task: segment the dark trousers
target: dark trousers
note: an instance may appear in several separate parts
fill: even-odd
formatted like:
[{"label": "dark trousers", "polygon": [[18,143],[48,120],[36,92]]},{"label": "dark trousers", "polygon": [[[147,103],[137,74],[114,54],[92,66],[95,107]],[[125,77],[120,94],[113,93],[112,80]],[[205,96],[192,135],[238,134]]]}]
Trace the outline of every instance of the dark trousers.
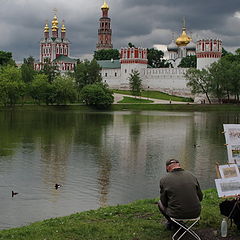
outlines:
[{"label": "dark trousers", "polygon": [[168,221],[168,222],[172,222],[169,216],[167,215],[166,210],[166,209],[162,203],[160,199],[158,202],[158,206],[159,210],[162,214]]},{"label": "dark trousers", "polygon": [[176,223],[171,220],[169,215],[167,215],[166,211],[166,207],[164,207],[164,206],[161,201],[162,200],[159,200],[158,205],[159,210],[167,220],[170,228],[173,229],[177,227],[178,227]]}]

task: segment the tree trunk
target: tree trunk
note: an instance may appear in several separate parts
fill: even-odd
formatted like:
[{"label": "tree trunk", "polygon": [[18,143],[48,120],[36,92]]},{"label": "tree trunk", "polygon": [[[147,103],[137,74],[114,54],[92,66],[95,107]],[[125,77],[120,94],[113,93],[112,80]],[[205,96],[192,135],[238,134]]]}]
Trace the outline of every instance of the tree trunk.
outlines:
[{"label": "tree trunk", "polygon": [[210,105],[211,103],[211,101],[207,93],[208,92],[205,93],[207,98],[209,102]]}]

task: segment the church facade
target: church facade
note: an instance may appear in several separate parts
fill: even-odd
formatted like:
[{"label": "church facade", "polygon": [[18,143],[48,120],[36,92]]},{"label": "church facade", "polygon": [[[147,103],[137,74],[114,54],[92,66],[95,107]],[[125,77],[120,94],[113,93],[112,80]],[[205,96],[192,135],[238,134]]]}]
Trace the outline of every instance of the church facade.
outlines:
[{"label": "church facade", "polygon": [[76,60],[69,57],[70,55],[70,42],[66,37],[66,29],[64,21],[62,21],[62,23],[60,31],[59,30],[58,24],[59,24],[57,16],[55,14],[52,21],[51,32],[50,30],[47,22],[45,26],[43,33],[43,38],[40,42],[40,53],[39,62],[35,63],[35,70],[42,70],[43,66],[48,60],[51,64],[55,65],[58,70],[63,73],[69,71],[73,71],[76,63]]}]

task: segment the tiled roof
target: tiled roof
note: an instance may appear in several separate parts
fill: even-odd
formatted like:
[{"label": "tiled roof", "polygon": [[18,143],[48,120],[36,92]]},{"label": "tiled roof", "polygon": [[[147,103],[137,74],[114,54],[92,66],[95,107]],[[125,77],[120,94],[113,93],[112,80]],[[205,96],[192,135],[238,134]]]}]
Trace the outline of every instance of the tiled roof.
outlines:
[{"label": "tiled roof", "polygon": [[116,69],[121,68],[120,60],[100,60],[96,62],[101,66],[102,69]]},{"label": "tiled roof", "polygon": [[55,60],[54,58],[53,62],[65,62],[70,63],[74,63],[78,60],[62,55],[58,56]]}]

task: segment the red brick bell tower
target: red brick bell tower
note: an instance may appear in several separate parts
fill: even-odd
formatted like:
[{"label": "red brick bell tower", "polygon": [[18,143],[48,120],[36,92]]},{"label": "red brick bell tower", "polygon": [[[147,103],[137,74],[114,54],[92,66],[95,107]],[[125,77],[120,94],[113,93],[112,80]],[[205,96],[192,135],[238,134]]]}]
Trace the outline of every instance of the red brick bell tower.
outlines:
[{"label": "red brick bell tower", "polygon": [[98,44],[97,42],[96,48],[97,50],[106,49],[111,49],[113,48],[112,43],[112,34],[111,25],[110,27],[111,20],[108,16],[109,7],[106,2],[105,0],[104,3],[101,8],[102,12],[102,16],[99,20],[100,25],[98,31]]}]

